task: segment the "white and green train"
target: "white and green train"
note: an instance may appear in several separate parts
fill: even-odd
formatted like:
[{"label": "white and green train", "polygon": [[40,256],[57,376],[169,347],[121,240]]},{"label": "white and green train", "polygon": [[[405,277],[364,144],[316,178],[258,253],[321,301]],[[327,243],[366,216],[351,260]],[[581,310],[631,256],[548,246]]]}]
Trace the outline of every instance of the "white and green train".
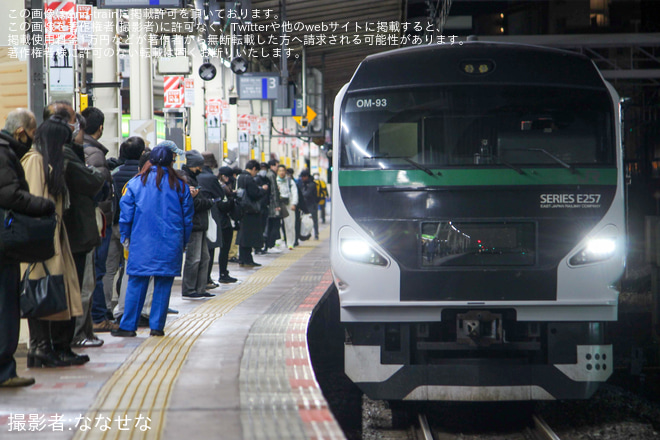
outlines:
[{"label": "white and green train", "polygon": [[331,265],[340,300],[342,324],[346,327],[345,373],[371,398],[397,400],[533,400],[587,398],[613,373],[612,347],[605,339],[605,324],[617,320],[618,282],[624,270],[626,237],[620,102],[616,92],[587,57],[572,52],[525,45],[471,42],[460,45],[433,45],[395,50],[367,57],[335,100],[333,208],[332,212]]}]

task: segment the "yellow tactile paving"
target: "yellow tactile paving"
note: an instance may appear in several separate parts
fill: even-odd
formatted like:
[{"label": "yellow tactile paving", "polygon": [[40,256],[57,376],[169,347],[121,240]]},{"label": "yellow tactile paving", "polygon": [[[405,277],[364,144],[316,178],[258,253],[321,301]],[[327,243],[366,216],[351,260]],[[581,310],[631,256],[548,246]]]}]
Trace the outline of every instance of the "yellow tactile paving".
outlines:
[{"label": "yellow tactile paving", "polygon": [[[162,338],[151,337],[145,340],[113,375],[99,392],[95,401],[85,416],[91,426],[95,426],[98,417],[109,418],[108,423],[117,426],[117,420],[129,420],[128,430],[110,429],[104,431],[95,427],[86,431],[78,430],[74,440],[157,439],[162,437],[166,417],[166,413],[174,384],[190,350],[196,341],[213,322],[268,285],[281,273],[316,247],[319,241],[305,242],[293,252],[287,252],[253,274],[239,286],[202,304],[189,313],[176,320],[165,328],[166,336]],[[136,420],[146,420],[147,416],[150,420],[147,425],[152,429],[142,431],[134,426]],[[323,239],[327,238],[330,228],[326,228],[320,232]]]}]

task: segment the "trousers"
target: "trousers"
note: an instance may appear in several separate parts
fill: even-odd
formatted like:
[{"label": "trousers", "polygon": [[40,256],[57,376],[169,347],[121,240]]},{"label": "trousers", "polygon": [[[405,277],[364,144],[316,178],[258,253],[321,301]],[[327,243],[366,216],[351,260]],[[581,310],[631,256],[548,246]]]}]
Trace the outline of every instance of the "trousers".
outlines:
[{"label": "trousers", "polygon": [[20,326],[19,289],[20,277],[20,267],[18,263],[8,263],[0,262],[0,382],[3,382],[17,375],[14,354],[18,346]]},{"label": "trousers", "polygon": [[209,256],[206,235],[206,231],[196,231],[191,234],[186,250],[186,254],[182,282],[182,294],[189,294],[196,293],[203,294],[207,285],[208,277]]},{"label": "trousers", "polygon": [[137,330],[140,314],[143,307],[146,296],[150,278],[154,279],[154,289],[149,320],[151,330],[163,330],[165,325],[173,281],[175,277],[147,276],[128,276],[128,287],[126,293],[124,313],[121,320],[120,328],[124,330],[133,331]]}]

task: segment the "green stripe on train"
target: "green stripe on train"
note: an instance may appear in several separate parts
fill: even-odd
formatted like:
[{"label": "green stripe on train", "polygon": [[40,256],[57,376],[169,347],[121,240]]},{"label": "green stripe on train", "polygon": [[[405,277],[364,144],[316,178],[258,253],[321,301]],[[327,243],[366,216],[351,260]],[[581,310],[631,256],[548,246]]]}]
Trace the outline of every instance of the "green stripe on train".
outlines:
[{"label": "green stripe on train", "polygon": [[537,168],[533,169],[523,169],[524,175],[512,169],[449,169],[433,170],[436,175],[432,176],[421,170],[339,170],[338,179],[339,186],[392,186],[396,187],[423,186],[478,186],[541,185],[617,185],[617,170],[613,168],[577,168],[574,172],[564,168]]}]

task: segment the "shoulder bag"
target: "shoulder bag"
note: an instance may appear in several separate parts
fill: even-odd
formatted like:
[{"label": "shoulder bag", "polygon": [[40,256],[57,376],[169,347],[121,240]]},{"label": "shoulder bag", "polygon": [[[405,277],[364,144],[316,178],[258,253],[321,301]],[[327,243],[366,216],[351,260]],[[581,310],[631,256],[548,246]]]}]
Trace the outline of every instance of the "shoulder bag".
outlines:
[{"label": "shoulder bag", "polygon": [[249,196],[247,192],[246,188],[238,188],[237,193],[237,198],[236,200],[239,204],[244,215],[251,214],[257,214],[261,212],[260,204],[258,200],[252,200]]},{"label": "shoulder bag", "polygon": [[25,272],[22,284],[20,299],[20,305],[23,318],[41,318],[61,312],[68,308],[64,279],[63,275],[51,275],[46,265],[42,262],[46,276],[39,279],[32,280],[29,276],[34,264],[29,265]]},{"label": "shoulder bag", "polygon": [[0,208],[0,254],[4,260],[30,263],[48,260],[55,255],[54,236],[57,223],[55,212],[48,216],[34,217],[18,213],[12,210]]}]

